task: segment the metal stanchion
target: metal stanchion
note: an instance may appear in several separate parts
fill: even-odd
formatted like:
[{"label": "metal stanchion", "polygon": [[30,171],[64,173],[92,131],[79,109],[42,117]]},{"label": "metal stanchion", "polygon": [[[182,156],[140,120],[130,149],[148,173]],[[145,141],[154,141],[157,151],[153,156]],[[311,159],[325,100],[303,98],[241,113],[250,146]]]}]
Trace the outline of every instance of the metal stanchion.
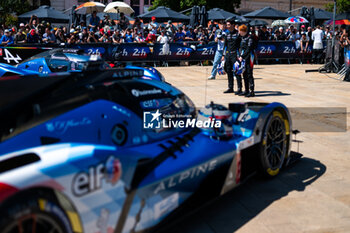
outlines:
[{"label": "metal stanchion", "polygon": [[[335,35],[333,35],[332,38],[332,45],[331,43],[332,48],[331,61],[328,62],[324,65],[318,69],[306,70],[304,71],[307,72],[325,72],[329,73],[332,72],[337,73],[340,69],[340,68],[339,64],[336,63],[334,58],[335,40]],[[336,0],[334,0],[333,19],[333,33],[335,30],[335,26],[336,8]]]}]

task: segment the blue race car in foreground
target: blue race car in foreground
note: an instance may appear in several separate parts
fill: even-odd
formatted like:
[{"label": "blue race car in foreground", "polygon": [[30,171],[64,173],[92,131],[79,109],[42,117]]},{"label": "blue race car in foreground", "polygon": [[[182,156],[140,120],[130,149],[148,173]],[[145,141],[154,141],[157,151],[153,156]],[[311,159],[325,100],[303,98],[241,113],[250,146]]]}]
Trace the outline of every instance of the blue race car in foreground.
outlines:
[{"label": "blue race car in foreground", "polygon": [[268,177],[276,176],[291,160],[291,119],[287,108],[279,103],[233,103],[226,107],[213,102],[198,112],[192,102],[184,93],[172,86],[160,81],[139,79],[144,75],[142,70],[111,69],[98,72],[58,73],[43,79],[34,77],[0,78],[0,94],[8,98],[0,98],[0,233],[31,232],[43,233],[54,232],[60,233],[101,232],[146,232],[156,230],[183,213],[233,189],[257,172]]},{"label": "blue race car in foreground", "polygon": [[[96,55],[90,55],[84,54],[82,50],[76,49],[53,49],[38,54],[26,60],[19,64],[15,67],[10,65],[0,63],[0,77],[15,75],[45,74],[53,73],[58,72],[81,72],[89,62],[90,67],[93,61],[97,61],[97,64],[103,69],[107,69],[111,66],[107,63],[102,61],[100,57]],[[154,80],[165,81],[163,75],[153,67],[126,66],[125,69],[133,69],[144,70],[144,75],[140,78],[145,79],[150,79]]]},{"label": "blue race car in foreground", "polygon": [[0,77],[4,77],[20,75],[31,75],[38,74],[38,72],[33,71],[25,69],[17,68],[13,66],[7,64],[1,63],[0,64]]}]

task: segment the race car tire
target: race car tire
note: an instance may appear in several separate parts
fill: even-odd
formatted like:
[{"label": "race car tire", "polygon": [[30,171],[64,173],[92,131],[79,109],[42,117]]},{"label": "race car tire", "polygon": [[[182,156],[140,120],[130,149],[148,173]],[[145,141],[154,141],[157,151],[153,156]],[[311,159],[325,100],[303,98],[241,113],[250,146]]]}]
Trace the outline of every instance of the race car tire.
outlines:
[{"label": "race car tire", "polygon": [[40,233],[73,233],[69,220],[65,212],[51,194],[40,191],[36,193],[30,192],[25,192],[25,193],[16,195],[15,197],[1,205],[0,210],[0,233],[29,233],[33,232]]},{"label": "race car tire", "polygon": [[288,143],[286,132],[287,128],[286,121],[283,116],[282,112],[279,110],[274,110],[267,119],[262,136],[262,140],[260,144],[259,152],[260,168],[262,174],[266,177],[273,177],[277,175],[282,167],[287,156],[288,151],[287,147]]}]

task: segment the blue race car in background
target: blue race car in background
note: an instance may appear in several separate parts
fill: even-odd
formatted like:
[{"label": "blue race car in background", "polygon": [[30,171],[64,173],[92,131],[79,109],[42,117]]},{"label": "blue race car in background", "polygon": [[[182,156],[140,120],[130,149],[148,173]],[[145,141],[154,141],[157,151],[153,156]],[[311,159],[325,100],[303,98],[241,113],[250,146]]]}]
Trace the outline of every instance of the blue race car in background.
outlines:
[{"label": "blue race car in background", "polygon": [[[102,61],[100,57],[96,55],[88,55],[84,54],[82,50],[76,49],[53,49],[36,55],[24,61],[15,67],[8,65],[3,65],[14,71],[13,73],[20,75],[33,74],[37,73],[46,74],[58,72],[81,72],[89,62],[90,66],[94,61],[101,63],[99,68],[104,69],[111,68],[109,64]],[[143,70],[144,74],[141,78],[145,79],[149,79],[161,81],[165,81],[164,77],[159,71],[152,67],[127,66],[126,69],[134,69]],[[0,72],[0,78],[2,76]],[[9,76],[9,72],[7,76]],[[1,66],[0,71],[1,72]]]},{"label": "blue race car in background", "polygon": [[[78,72],[82,71],[87,63],[93,61],[101,61],[100,57],[96,55],[89,55],[83,54],[81,50],[73,49],[51,49],[53,50],[46,51],[38,54],[28,59],[17,65],[17,68],[30,70],[44,74],[59,72]],[[109,68],[108,64],[102,64],[105,66],[101,68]]]},{"label": "blue race car in background", "polygon": [[138,69],[110,69],[99,72],[55,73],[44,79],[33,77],[3,78],[0,82],[0,233],[9,233],[50,232],[66,233],[127,232],[144,232],[157,229],[175,218],[236,187],[257,172],[269,177],[276,176],[282,168],[290,163],[292,156],[290,152],[292,123],[288,109],[281,103],[232,103],[227,106],[211,103],[198,112],[192,102],[184,93],[172,86],[160,81],[140,79],[145,73]]}]

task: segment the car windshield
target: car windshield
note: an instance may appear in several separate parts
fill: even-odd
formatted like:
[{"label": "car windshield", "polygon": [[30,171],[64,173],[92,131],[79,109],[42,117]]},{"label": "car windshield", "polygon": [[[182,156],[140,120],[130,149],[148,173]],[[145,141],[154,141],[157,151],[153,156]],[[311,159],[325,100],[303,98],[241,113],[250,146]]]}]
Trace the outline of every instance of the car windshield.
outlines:
[{"label": "car windshield", "polygon": [[147,102],[147,106],[151,105],[151,101],[156,102],[155,108],[148,107],[146,111],[153,112],[157,110],[161,113],[161,121],[160,119],[159,124],[150,130],[146,130],[146,133],[152,138],[161,138],[169,135],[184,130],[188,130],[185,128],[169,127],[169,121],[176,122],[190,120],[196,118],[196,110],[194,105],[192,101],[185,95],[180,95],[173,99],[169,98],[164,99],[152,100],[141,102],[141,107],[145,110],[145,102]]}]

